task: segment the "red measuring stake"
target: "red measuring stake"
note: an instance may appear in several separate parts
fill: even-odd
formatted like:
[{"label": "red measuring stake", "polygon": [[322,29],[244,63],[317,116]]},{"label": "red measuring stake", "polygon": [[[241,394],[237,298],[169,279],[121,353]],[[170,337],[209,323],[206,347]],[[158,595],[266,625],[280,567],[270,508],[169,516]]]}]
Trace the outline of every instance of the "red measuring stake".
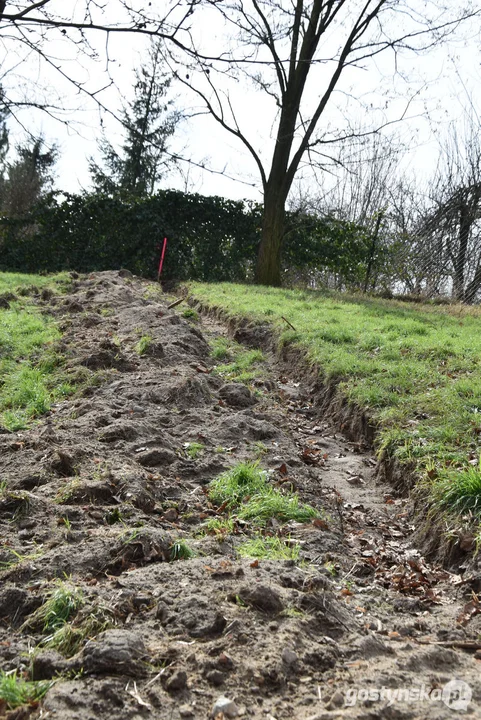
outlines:
[{"label": "red measuring stake", "polygon": [[165,237],[163,241],[162,253],[161,254],[158,272],[157,280],[159,281],[162,270],[167,244],[167,238]]}]

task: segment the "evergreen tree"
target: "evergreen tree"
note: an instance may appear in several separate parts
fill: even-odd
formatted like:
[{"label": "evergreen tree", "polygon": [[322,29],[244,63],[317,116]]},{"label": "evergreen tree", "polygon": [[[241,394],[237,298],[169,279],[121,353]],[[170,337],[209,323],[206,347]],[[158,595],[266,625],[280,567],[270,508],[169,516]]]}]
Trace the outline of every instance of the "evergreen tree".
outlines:
[{"label": "evergreen tree", "polygon": [[3,182],[2,205],[2,211],[9,215],[20,215],[26,212],[44,195],[50,190],[53,182],[52,170],[58,156],[56,145],[46,149],[44,139],[40,137],[35,139],[31,143],[17,146],[17,158],[7,166],[6,176]]},{"label": "evergreen tree", "polygon": [[134,98],[128,107],[123,109],[122,118],[126,138],[119,153],[105,136],[99,143],[99,148],[102,158],[102,166],[90,160],[90,171],[94,187],[97,191],[112,194],[120,190],[140,196],[152,194],[157,183],[162,178],[172,161],[166,154],[168,140],[174,133],[176,126],[181,116],[179,112],[171,109],[172,101],[166,97],[172,80],[162,73],[162,61],[159,43],[153,43],[149,53],[148,63],[136,72],[136,81],[134,87]]}]

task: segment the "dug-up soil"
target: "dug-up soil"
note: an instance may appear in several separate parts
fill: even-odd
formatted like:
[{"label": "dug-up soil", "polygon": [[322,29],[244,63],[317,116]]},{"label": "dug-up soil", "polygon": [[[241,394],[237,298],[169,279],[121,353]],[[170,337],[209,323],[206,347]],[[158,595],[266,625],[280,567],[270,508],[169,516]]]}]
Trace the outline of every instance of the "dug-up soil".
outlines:
[{"label": "dug-up soil", "polygon": [[[250,387],[223,379],[216,371],[208,340],[228,332],[218,321],[203,315],[198,322],[183,318],[185,303],[169,310],[169,299],[152,285],[123,271],[75,277],[68,295],[35,297],[44,311],[55,316],[64,332],[61,348],[72,376],[84,376],[81,394],[55,405],[49,415],[28,431],[0,433],[1,498],[0,669],[37,680],[55,680],[41,704],[11,711],[0,705],[0,717],[75,720],[227,718],[311,720],[342,718],[409,720],[415,718],[481,717],[481,618],[474,577],[428,564],[410,540],[413,529],[407,502],[376,479],[376,461],[363,444],[347,440],[320,411],[321,395],[301,366],[287,365],[267,349],[263,372]],[[241,558],[237,550],[254,532],[254,527],[237,522],[231,534],[206,533],[206,522],[226,514],[210,502],[206,486],[218,474],[241,461],[258,459],[273,487],[294,489],[302,501],[319,509],[320,517],[308,524],[270,522],[265,531],[301,548],[298,561]],[[72,652],[52,649],[37,611],[60,582],[82,593],[82,604],[71,617],[72,634],[80,641]],[[256,333],[244,329],[237,334],[238,341],[255,342]],[[146,353],[138,355],[139,338],[152,337]],[[192,458],[189,442],[204,446]],[[185,544],[195,555],[182,559]]]}]

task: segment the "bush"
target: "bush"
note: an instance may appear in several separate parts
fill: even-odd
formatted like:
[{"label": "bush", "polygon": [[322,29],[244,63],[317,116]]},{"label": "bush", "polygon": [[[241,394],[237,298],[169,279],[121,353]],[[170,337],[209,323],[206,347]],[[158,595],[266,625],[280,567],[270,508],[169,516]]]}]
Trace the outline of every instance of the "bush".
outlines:
[{"label": "bush", "polygon": [[[125,268],[145,277],[155,277],[164,237],[169,238],[162,275],[163,281],[200,280],[209,282],[222,281],[246,281],[252,277],[260,236],[262,207],[256,204],[165,189],[151,196],[141,197],[119,194],[113,196],[97,194],[74,195],[53,193],[43,199],[24,217],[0,217],[0,270],[40,273],[73,270],[84,272]],[[370,242],[368,234],[360,226],[340,220],[298,213],[287,213],[283,263],[292,272],[319,271],[333,273],[348,285],[359,285],[366,274]]]}]

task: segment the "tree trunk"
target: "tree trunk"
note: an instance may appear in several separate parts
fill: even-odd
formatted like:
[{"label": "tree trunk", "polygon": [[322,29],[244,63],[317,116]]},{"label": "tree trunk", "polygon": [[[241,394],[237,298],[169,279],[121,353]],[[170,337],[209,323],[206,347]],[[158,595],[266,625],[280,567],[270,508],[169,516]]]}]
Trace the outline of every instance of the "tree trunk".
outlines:
[{"label": "tree trunk", "polygon": [[284,233],[285,215],[285,198],[283,193],[267,191],[265,195],[261,237],[255,273],[255,281],[258,285],[281,286],[281,250]]},{"label": "tree trunk", "polygon": [[460,302],[464,302],[466,261],[469,236],[473,220],[471,216],[466,202],[462,199],[459,211],[459,241],[458,250],[455,262],[453,284],[453,295],[454,299]]}]

